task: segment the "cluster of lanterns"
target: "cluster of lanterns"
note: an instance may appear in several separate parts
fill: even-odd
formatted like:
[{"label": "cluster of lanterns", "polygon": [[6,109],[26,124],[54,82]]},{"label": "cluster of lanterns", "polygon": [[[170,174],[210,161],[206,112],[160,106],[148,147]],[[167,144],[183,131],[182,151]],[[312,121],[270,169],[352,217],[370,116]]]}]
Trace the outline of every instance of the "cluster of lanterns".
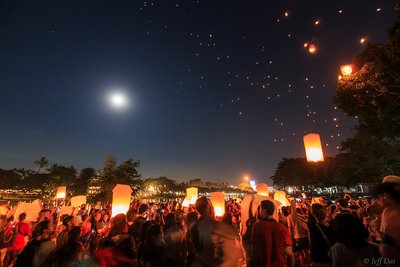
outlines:
[{"label": "cluster of lanterns", "polygon": [[[117,184],[112,191],[113,192],[112,207],[112,216],[122,213],[126,214],[130,206],[132,190],[129,185]],[[306,155],[308,162],[323,162],[324,160],[320,137],[318,133],[310,133],[303,136]],[[221,192],[213,192],[211,195],[211,202],[213,206],[215,216],[220,217],[224,216],[225,212],[225,195]],[[198,188],[192,187],[186,189],[186,196],[182,204],[182,206],[186,208],[196,203],[198,196]],[[276,191],[274,195],[274,200],[278,201],[283,206],[291,205],[288,202],[286,192],[282,191]],[[269,197],[269,192],[268,185],[264,183],[260,183],[255,186],[258,195],[264,197]],[[76,196],[71,198],[71,206],[65,207],[63,208],[68,208],[77,207],[83,204],[86,204],[86,196]],[[56,195],[56,200],[65,199],[66,195],[66,186],[61,186],[57,188]]]}]

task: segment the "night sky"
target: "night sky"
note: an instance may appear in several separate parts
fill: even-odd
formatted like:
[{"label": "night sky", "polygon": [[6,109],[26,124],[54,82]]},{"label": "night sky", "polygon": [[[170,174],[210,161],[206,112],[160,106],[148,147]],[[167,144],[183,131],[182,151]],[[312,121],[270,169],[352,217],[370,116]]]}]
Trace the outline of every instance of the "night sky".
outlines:
[{"label": "night sky", "polygon": [[[345,115],[333,105],[332,98],[335,93],[340,65],[351,62],[367,43],[385,42],[387,29],[395,20],[394,1],[353,0],[349,1],[215,1],[126,1],[52,0],[48,1],[0,1],[0,168],[34,168],[33,161],[45,156],[53,163],[100,169],[106,156],[112,154],[120,162],[129,158],[140,159],[143,178],[163,176],[181,181],[196,178],[238,184],[246,174],[253,180],[267,182],[282,157],[305,157],[302,139],[304,132],[320,132],[326,155],[336,155],[340,142],[351,135],[352,119],[346,119]],[[111,105],[111,95],[117,93],[126,96],[114,100],[126,106],[119,108]],[[315,55],[308,52],[311,44],[317,47]]]}]

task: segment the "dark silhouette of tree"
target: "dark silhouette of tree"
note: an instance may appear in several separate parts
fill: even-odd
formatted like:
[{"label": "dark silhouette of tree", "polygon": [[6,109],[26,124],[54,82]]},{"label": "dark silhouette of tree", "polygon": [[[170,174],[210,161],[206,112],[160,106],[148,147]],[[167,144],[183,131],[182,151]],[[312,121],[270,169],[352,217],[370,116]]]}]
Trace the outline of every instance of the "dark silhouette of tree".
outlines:
[{"label": "dark silhouette of tree", "polygon": [[47,158],[46,157],[42,157],[38,160],[34,161],[34,164],[38,166],[38,170],[37,173],[40,173],[41,170],[49,165],[49,162]]}]

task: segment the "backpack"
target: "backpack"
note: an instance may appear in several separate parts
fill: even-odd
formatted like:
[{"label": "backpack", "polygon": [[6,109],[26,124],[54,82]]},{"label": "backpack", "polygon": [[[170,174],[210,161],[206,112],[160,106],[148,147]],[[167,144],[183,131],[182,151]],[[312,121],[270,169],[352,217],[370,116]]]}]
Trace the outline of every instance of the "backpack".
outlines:
[{"label": "backpack", "polygon": [[35,255],[38,251],[42,243],[43,243],[50,240],[51,239],[42,239],[38,240],[34,239],[33,240],[29,242],[23,250],[17,257],[16,263],[15,263],[14,267],[21,267],[32,266],[33,260]]},{"label": "backpack", "polygon": [[256,218],[254,217],[252,212],[252,208],[254,197],[253,195],[251,202],[250,201],[249,212],[249,217],[245,223],[246,223],[246,231],[243,236],[243,240],[249,242],[251,237],[251,232],[253,224],[256,222]]}]

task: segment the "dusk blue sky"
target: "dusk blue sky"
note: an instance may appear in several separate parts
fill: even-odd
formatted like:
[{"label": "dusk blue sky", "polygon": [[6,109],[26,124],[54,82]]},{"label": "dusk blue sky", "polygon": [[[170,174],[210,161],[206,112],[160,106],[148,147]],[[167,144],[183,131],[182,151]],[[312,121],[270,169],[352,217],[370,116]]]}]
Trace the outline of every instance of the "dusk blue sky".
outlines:
[{"label": "dusk blue sky", "polygon": [[[140,171],[144,178],[163,176],[181,181],[195,178],[237,184],[247,175],[259,182],[268,182],[282,157],[305,157],[302,139],[305,132],[320,132],[325,155],[335,155],[341,142],[351,135],[351,127],[354,121],[335,108],[333,102],[340,65],[351,62],[366,44],[359,44],[363,36],[370,43],[385,42],[387,30],[395,20],[394,1],[351,0],[347,1],[153,1],[52,0],[48,1],[0,1],[0,168],[35,168],[33,162],[44,155],[52,163],[100,169],[107,155],[114,155],[119,162],[131,158],[141,161]],[[111,107],[107,95],[116,91],[124,93],[129,101],[128,109],[118,110]],[[310,54],[303,43],[316,44],[317,54]]]}]

